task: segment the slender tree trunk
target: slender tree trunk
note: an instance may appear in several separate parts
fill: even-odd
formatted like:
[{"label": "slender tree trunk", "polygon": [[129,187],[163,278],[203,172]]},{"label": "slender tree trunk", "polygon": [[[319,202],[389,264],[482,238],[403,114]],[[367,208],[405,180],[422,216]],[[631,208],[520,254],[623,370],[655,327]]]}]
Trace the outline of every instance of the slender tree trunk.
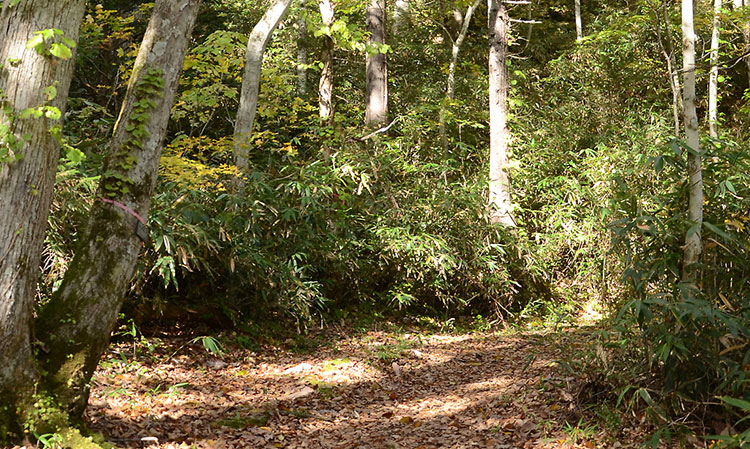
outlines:
[{"label": "slender tree trunk", "polygon": [[240,170],[245,171],[249,168],[249,155],[250,139],[252,134],[259,96],[261,67],[265,49],[280,20],[291,4],[291,0],[275,0],[253,29],[248,41],[239,107],[236,120],[234,134],[234,158],[235,164]]},{"label": "slender tree trunk", "polygon": [[[0,369],[0,419],[0,447],[5,439],[19,430],[15,404],[22,406],[35,385],[37,373],[32,354],[32,315],[42,247],[52,196],[60,146],[55,135],[60,133],[60,116],[64,115],[74,64],[74,57],[63,60],[47,53],[52,40],[40,46],[44,55],[25,46],[38,30],[55,28],[61,30],[64,36],[76,43],[86,1],[25,0],[13,6],[6,0],[0,13],[0,353],[4,357]],[[24,117],[21,112],[26,108],[57,108],[61,114],[50,112],[40,117]]]},{"label": "slender tree trunk", "polygon": [[695,74],[695,42],[696,38],[694,30],[693,0],[682,0],[683,69],[683,93],[685,129],[687,145],[691,150],[688,155],[688,167],[689,193],[688,218],[691,225],[686,235],[683,262],[683,279],[687,281],[695,281],[697,277],[697,270],[696,265],[702,250],[701,237],[701,230],[703,218],[703,189],[698,120],[696,111]]},{"label": "slender tree trunk", "polygon": [[323,43],[322,58],[323,66],[320,77],[319,84],[319,113],[321,125],[325,126],[333,124],[333,70],[334,42],[330,34],[330,28],[333,23],[335,10],[332,0],[319,0],[319,7],[323,25],[329,28],[329,33],[323,34]]},{"label": "slender tree trunk", "polygon": [[712,27],[712,33],[710,57],[709,96],[708,100],[709,130],[710,136],[714,138],[718,138],[718,75],[720,27],[720,14],[722,6],[722,0],[714,0],[714,11]]},{"label": "slender tree trunk", "polygon": [[[741,24],[742,30],[743,38],[745,46],[744,51],[746,52],[750,51],[750,17]],[[750,7],[750,2],[747,0],[733,0],[733,10],[738,11],[744,10],[747,15],[746,8]],[[747,67],[749,84],[750,82],[750,55],[745,54],[744,59]],[[750,114],[747,119],[750,121]],[[748,87],[750,90],[750,85]]]},{"label": "slender tree trunk", "polygon": [[142,222],[148,214],[157,179],[162,146],[183,62],[201,0],[157,0],[135,63],[127,91],[110,145],[95,202],[91,209],[88,225],[59,290],[37,319],[37,335],[46,350],[39,356],[42,367],[48,374],[45,380],[49,390],[56,393],[61,403],[69,408],[73,416],[80,416],[87,403],[90,380],[102,353],[106,349],[137,260],[145,227]]},{"label": "slender tree trunk", "polygon": [[370,35],[371,48],[367,51],[366,62],[366,101],[365,122],[366,126],[376,126],[386,123],[388,119],[388,79],[386,55],[377,48],[377,52],[373,52],[373,47],[378,47],[386,43],[386,0],[372,0],[366,11],[367,21],[367,28]]},{"label": "slender tree trunk", "polygon": [[403,30],[404,24],[408,22],[410,13],[410,9],[409,0],[395,0],[394,4],[393,19],[392,27],[391,29],[393,37],[396,39]]},{"label": "slender tree trunk", "polygon": [[508,108],[507,98],[509,86],[507,60],[509,24],[509,17],[504,4],[501,0],[488,0],[490,39],[489,64],[489,97],[490,119],[490,169],[489,192],[489,209],[491,222],[508,227],[515,227],[515,221],[512,216],[510,190],[510,182],[508,174],[508,151],[509,131],[507,122]]},{"label": "slender tree trunk", "polygon": [[665,35],[662,37],[662,26],[659,11],[655,10],[656,26],[658,39],[667,67],[670,85],[673,96],[672,107],[673,111],[674,131],[675,138],[681,135],[681,117],[683,110],[683,105],[681,93],[681,86],[678,72],[676,69],[676,57],[672,38],[668,7],[665,1],[661,6],[665,29]]},{"label": "slender tree trunk", "polygon": [[302,10],[298,18],[297,57],[297,94],[303,97],[307,95],[307,85],[308,43],[308,35],[306,14],[306,10]]},{"label": "slender tree trunk", "polygon": [[575,17],[576,29],[577,41],[580,42],[583,37],[582,23],[581,10],[581,0],[575,0]]},{"label": "slender tree trunk", "polygon": [[441,106],[439,117],[439,127],[441,142],[441,146],[445,152],[448,148],[448,143],[446,127],[447,115],[447,110],[455,96],[455,74],[460,50],[467,35],[473,14],[480,4],[481,0],[475,0],[472,4],[468,6],[466,13],[463,17],[461,28],[456,38],[452,43],[451,60],[450,58],[446,88],[446,99]]}]

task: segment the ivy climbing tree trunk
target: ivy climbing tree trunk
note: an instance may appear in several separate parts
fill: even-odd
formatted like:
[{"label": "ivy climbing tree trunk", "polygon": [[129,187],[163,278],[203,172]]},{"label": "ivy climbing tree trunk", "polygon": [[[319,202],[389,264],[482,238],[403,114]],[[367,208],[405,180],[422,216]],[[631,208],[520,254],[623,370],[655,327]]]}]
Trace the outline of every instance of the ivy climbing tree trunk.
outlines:
[{"label": "ivy climbing tree trunk", "polygon": [[507,170],[508,162],[508,151],[509,131],[507,122],[508,108],[507,98],[509,87],[507,63],[508,39],[510,20],[505,6],[501,0],[488,0],[490,40],[489,61],[489,97],[490,119],[490,168],[489,191],[489,210],[491,222],[508,227],[515,227],[515,222],[512,216],[510,190],[510,182]]},{"label": "ivy climbing tree trunk", "polygon": [[321,125],[331,125],[333,121],[333,72],[334,42],[331,36],[331,27],[333,23],[335,11],[333,2],[330,0],[319,0],[319,8],[323,25],[326,29],[322,36],[323,37],[322,60],[323,65],[320,76],[319,83],[319,113]]},{"label": "ivy climbing tree trunk", "polygon": [[256,114],[260,87],[260,77],[264,51],[271,37],[279,22],[291,4],[291,0],[275,0],[253,29],[248,40],[239,107],[236,120],[234,134],[234,158],[235,164],[241,171],[246,171],[249,166],[249,152],[250,140],[254,125],[254,119]]},{"label": "ivy climbing tree trunk", "polygon": [[682,278],[686,281],[695,282],[697,275],[697,263],[702,250],[701,235],[701,230],[703,218],[703,187],[698,119],[696,110],[695,75],[695,44],[696,38],[694,26],[693,0],[682,0],[683,75],[683,96],[686,143],[689,148],[688,161],[688,200],[688,218],[690,225],[686,235],[684,250]]},{"label": "ivy climbing tree trunk", "polygon": [[47,389],[54,392],[62,405],[67,407],[73,416],[80,416],[87,403],[90,379],[108,343],[141,247],[145,229],[142,217],[148,217],[151,199],[156,185],[161,149],[191,32],[199,9],[200,0],[157,0],[134,66],[128,88],[108,151],[96,199],[91,209],[88,224],[59,289],[37,319],[36,333],[45,350],[39,357],[41,366],[48,374],[44,380]]},{"label": "ivy climbing tree trunk", "polygon": [[448,75],[446,85],[446,96],[445,100],[441,106],[439,114],[439,129],[441,141],[441,146],[445,152],[448,148],[448,143],[446,127],[446,122],[449,108],[451,103],[455,96],[455,76],[459,53],[467,35],[473,14],[480,4],[481,0],[475,0],[472,4],[468,6],[466,11],[461,21],[462,24],[456,39],[452,39],[452,48],[450,61],[448,69]]},{"label": "ivy climbing tree trunk", "polygon": [[369,126],[383,125],[388,119],[388,77],[386,55],[381,48],[386,42],[386,0],[371,0],[366,12],[367,29],[370,34],[369,44],[366,59],[366,101],[365,124]]},{"label": "ivy climbing tree trunk", "polygon": [[[16,416],[16,406],[23,408],[36,382],[37,372],[32,354],[32,315],[42,247],[52,196],[60,146],[58,140],[61,125],[60,118],[64,112],[73,71],[73,56],[85,5],[83,0],[54,1],[50,0],[25,0],[13,6],[6,0],[0,13],[0,353],[4,357],[0,369],[0,447],[6,438],[18,433],[21,416]],[[35,38],[37,47],[27,48],[27,42]],[[34,35],[45,29],[50,35]],[[62,34],[55,34],[52,29],[60,30]]]},{"label": "ivy climbing tree trunk", "polygon": [[712,34],[710,54],[710,70],[708,92],[709,96],[708,100],[709,130],[710,136],[714,138],[718,138],[718,94],[719,50],[720,28],[720,15],[722,7],[722,0],[714,0],[714,11],[712,25]]}]

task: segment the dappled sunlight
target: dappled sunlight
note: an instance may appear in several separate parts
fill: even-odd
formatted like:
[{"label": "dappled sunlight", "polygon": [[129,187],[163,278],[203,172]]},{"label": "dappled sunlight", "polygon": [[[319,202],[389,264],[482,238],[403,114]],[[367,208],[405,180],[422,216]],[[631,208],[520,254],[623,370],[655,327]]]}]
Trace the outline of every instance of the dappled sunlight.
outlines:
[{"label": "dappled sunlight", "polygon": [[168,448],[208,447],[363,448],[514,447],[535,448],[590,447],[568,443],[563,427],[573,406],[555,362],[563,350],[559,343],[574,338],[561,334],[554,338],[543,334],[508,335],[504,337],[497,334],[433,335],[391,334],[380,332],[333,342],[309,355],[273,349],[252,353],[242,350],[229,351],[221,359],[193,349],[171,359],[111,357],[97,372],[87,418],[91,427],[113,437],[113,441],[125,448],[135,447]]}]

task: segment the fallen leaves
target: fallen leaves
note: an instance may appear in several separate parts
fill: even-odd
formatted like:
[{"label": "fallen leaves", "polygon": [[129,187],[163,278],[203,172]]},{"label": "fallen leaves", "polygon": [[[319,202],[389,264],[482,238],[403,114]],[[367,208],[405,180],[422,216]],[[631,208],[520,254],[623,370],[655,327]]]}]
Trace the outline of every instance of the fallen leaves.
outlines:
[{"label": "fallen leaves", "polygon": [[[110,436],[119,447],[180,448],[373,448],[589,448],[592,441],[572,441],[565,433],[565,422],[573,396],[557,384],[554,348],[541,338],[522,335],[505,337],[488,334],[452,335],[392,335],[382,332],[371,332],[359,338],[346,338],[331,348],[306,357],[276,350],[250,354],[243,350],[228,351],[223,360],[186,354],[162,362],[111,356],[97,371],[87,416],[91,428]],[[388,348],[388,355],[398,358],[385,364],[373,360],[373,354],[383,354],[374,348]]]}]

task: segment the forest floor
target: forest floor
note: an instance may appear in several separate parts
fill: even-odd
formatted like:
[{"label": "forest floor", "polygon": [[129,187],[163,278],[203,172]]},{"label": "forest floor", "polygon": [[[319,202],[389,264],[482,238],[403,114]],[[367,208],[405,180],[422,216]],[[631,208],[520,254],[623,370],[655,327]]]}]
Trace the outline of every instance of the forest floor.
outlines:
[{"label": "forest floor", "polygon": [[446,333],[330,330],[320,335],[288,340],[285,349],[269,345],[256,351],[227,347],[220,359],[208,353],[199,342],[186,338],[160,339],[157,344],[147,343],[113,345],[96,372],[86,419],[90,428],[107,436],[112,443],[123,448],[345,448],[399,449],[432,448],[621,448],[637,446],[642,438],[638,426],[616,421],[614,426],[603,425],[601,420],[589,421],[579,399],[585,378],[564,361],[587,347],[591,329],[578,328],[552,332],[509,331],[497,332]]}]

